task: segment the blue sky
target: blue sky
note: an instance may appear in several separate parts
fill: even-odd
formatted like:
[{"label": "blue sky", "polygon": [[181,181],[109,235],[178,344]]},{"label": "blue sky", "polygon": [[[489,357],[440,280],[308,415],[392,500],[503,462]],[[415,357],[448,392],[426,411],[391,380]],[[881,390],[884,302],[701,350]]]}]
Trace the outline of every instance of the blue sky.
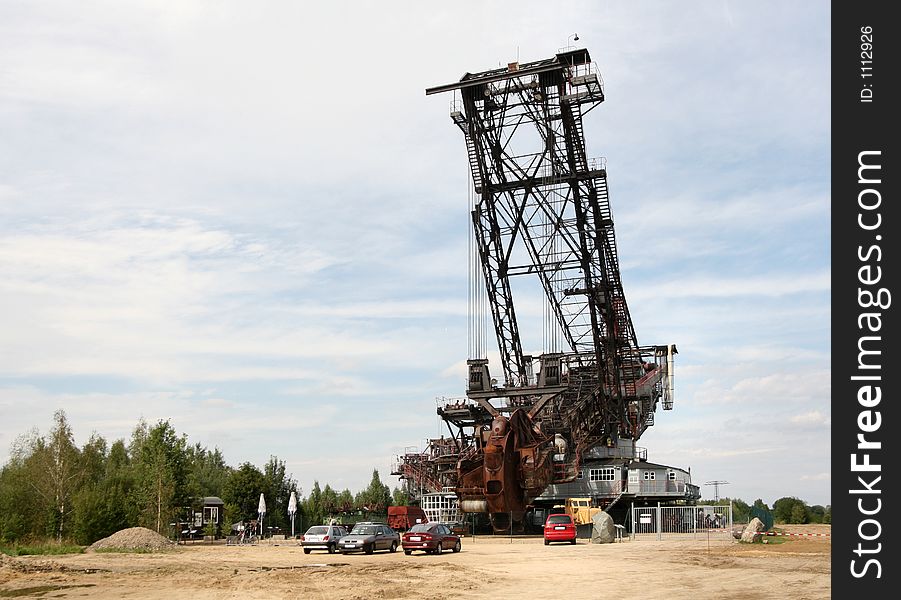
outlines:
[{"label": "blue sky", "polygon": [[462,395],[467,344],[467,165],[462,139],[448,117],[449,96],[425,96],[423,89],[508,62],[549,57],[576,31],[604,77],[607,100],[584,121],[589,156],[606,156],[625,289],[641,344],[677,343],[676,403],[641,440],[653,461],[691,468],[695,482],[729,480],[722,493],[753,500],[795,495],[816,504],[830,503],[829,20],[828,3],[647,2],[495,3],[339,2],[317,7],[295,2],[5,2],[0,8],[0,398],[0,461],[17,436],[36,426],[45,432],[57,407],[66,409],[80,444],[95,430],[110,440],[128,435],[139,419],[168,419],[193,442],[220,447],[231,464],[280,456],[306,491],[315,479],[339,488],[361,489],[375,467],[386,477],[393,455],[442,432],[435,416],[436,397]]}]

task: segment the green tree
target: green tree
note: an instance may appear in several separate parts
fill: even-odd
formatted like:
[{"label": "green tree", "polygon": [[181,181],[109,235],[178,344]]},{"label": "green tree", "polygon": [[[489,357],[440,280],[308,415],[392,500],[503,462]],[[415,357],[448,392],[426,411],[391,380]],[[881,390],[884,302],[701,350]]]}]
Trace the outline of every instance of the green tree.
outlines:
[{"label": "green tree", "polygon": [[82,486],[73,497],[72,532],[73,537],[78,543],[86,545],[127,526],[126,508],[128,504],[127,497],[115,480],[108,480],[107,473],[108,454],[105,440],[95,432],[81,450],[81,460],[83,467]]},{"label": "green tree", "polygon": [[753,506],[754,507],[760,509],[769,511],[770,510],[766,503],[761,499],[759,498],[754,501]]},{"label": "green tree", "polygon": [[395,488],[392,493],[393,505],[398,506],[404,506],[408,505],[410,501],[410,497],[406,490],[402,488]]},{"label": "green tree", "polygon": [[38,507],[34,497],[35,493],[32,485],[31,476],[26,465],[25,445],[18,446],[14,445],[12,456],[0,471],[0,541],[9,543],[18,541],[32,534],[40,521],[41,528],[47,514]]},{"label": "green tree", "polygon": [[803,524],[808,522],[808,511],[803,503],[797,503],[792,507],[791,511],[789,523]]},{"label": "green tree", "polygon": [[[231,526],[242,520],[241,509],[235,504],[226,502],[223,509],[224,510],[222,524],[223,522],[223,531],[231,531]],[[225,495],[224,490],[222,495]]]},{"label": "green tree", "polygon": [[89,439],[81,449],[81,460],[83,473],[82,482],[85,485],[93,485],[99,483],[103,478],[105,474],[107,455],[107,445],[105,439],[94,432]]},{"label": "green tree", "polygon": [[324,517],[321,502],[322,492],[318,480],[315,480],[309,496],[304,502],[304,513],[308,520],[308,525],[313,525],[322,524]]},{"label": "green tree", "polygon": [[223,496],[224,501],[233,507],[231,519],[238,520],[248,520],[257,518],[260,494],[266,491],[267,482],[262,472],[249,462],[244,462],[229,477],[225,485]]},{"label": "green tree", "polygon": [[349,489],[344,489],[338,496],[338,511],[343,512],[349,512],[353,511],[354,507],[354,497]]},{"label": "green tree", "polygon": [[750,507],[747,503],[740,499],[732,499],[733,515],[733,522],[744,523],[750,521],[749,511],[750,513]]},{"label": "green tree", "polygon": [[73,499],[74,511],[72,530],[74,539],[80,544],[87,545],[129,526],[128,512],[129,496],[118,481],[106,480],[97,484],[83,488]]},{"label": "green tree", "polygon": [[131,492],[139,512],[139,522],[162,533],[164,524],[175,518],[181,507],[186,506],[190,498],[187,486],[187,474],[186,437],[178,436],[169,421],[160,421],[149,430],[145,422],[140,422],[133,435],[131,451],[135,476],[135,486]]},{"label": "green tree", "polygon": [[826,524],[831,524],[831,516],[832,512],[831,509],[831,505],[827,505],[825,508],[825,511],[822,522]]},{"label": "green tree", "polygon": [[228,478],[233,470],[226,463],[223,455],[217,447],[211,451],[202,446],[198,443],[187,448],[186,456],[188,473],[188,484],[191,496],[202,498],[208,496],[221,496]]},{"label": "green tree", "polygon": [[119,529],[137,525],[139,510],[133,500],[134,496],[133,492],[135,479],[134,472],[125,442],[121,439],[115,441],[110,447],[105,464],[105,468],[102,485],[109,490],[107,494],[115,497],[117,503],[122,501],[124,517]]},{"label": "green tree", "polygon": [[392,497],[390,488],[381,481],[378,470],[374,470],[369,486],[360,495],[359,500],[362,504],[361,508],[370,512],[381,512],[387,509],[392,503]]},{"label": "green tree", "polygon": [[267,521],[273,525],[279,527],[284,531],[291,526],[287,511],[291,491],[297,492],[297,484],[291,475],[286,472],[286,466],[284,461],[279,459],[275,456],[270,456],[269,460],[264,467],[265,489],[268,510]]},{"label": "green tree", "polygon": [[824,506],[818,505],[814,505],[809,507],[809,515],[808,515],[810,523],[822,523],[825,516],[826,510]]},{"label": "green tree", "polygon": [[334,491],[328,483],[322,491],[321,498],[321,507],[324,514],[328,517],[333,517],[338,511],[339,502],[338,501],[338,495],[335,490]]},{"label": "green tree", "polygon": [[[783,523],[803,523],[807,521],[806,517],[807,513],[807,505],[801,500],[795,497],[784,497],[775,501],[773,507],[773,515],[776,520]],[[801,513],[802,510],[804,515],[804,520],[799,521],[795,520]],[[795,511],[796,506],[800,507],[799,511]]]},{"label": "green tree", "polygon": [[79,449],[75,446],[73,433],[63,410],[57,410],[53,415],[54,424],[46,438],[38,438],[35,442],[28,460],[31,468],[30,484],[36,493],[35,500],[43,506],[47,512],[52,530],[46,532],[55,536],[59,543],[67,532],[68,518],[73,509],[72,499],[84,481],[85,469]]}]

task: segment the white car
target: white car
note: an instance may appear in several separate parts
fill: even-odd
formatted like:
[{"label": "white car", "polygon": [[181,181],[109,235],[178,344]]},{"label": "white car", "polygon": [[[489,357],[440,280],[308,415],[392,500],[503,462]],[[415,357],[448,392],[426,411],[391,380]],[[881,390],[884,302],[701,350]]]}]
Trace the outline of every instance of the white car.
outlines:
[{"label": "white car", "polygon": [[313,526],[308,529],[306,533],[302,535],[300,544],[303,548],[304,554],[309,554],[313,549],[322,550],[326,550],[330,553],[336,552],[339,538],[348,534],[347,530],[343,526],[335,525],[323,525],[321,526]]}]

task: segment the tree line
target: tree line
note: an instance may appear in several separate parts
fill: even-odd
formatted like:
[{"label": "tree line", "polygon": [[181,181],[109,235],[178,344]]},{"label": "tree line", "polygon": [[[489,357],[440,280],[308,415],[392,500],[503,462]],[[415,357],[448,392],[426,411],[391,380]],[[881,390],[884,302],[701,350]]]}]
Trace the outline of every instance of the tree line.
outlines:
[{"label": "tree line", "polygon": [[141,419],[128,441],[120,439],[110,444],[95,432],[79,449],[64,411],[54,413],[52,427],[45,436],[34,430],[18,438],[13,445],[10,458],[0,471],[0,542],[12,543],[50,538],[86,545],[127,527],[144,526],[165,535],[173,533],[176,525],[200,511],[203,497],[218,496],[225,502],[223,526],[227,531],[231,523],[257,518],[258,499],[263,493],[267,504],[266,525],[291,531],[287,508],[292,491],[298,495],[296,522],[302,525],[318,524],[350,512],[385,513],[390,504],[407,504],[407,495],[382,483],[376,469],[368,486],[354,495],[348,488],[339,492],[327,484],[321,488],[317,480],[307,498],[303,498],[292,474],[287,472],[285,462],[273,455],[261,469],[246,461],[237,467],[228,466],[220,450],[189,444],[186,435],[177,433],[168,420],[151,425]]},{"label": "tree line", "polygon": [[831,505],[810,505],[796,497],[783,497],[776,500],[771,508],[761,499],[757,499],[750,505],[741,499],[737,498],[733,499],[727,498],[716,501],[710,500],[701,500],[700,504],[715,505],[727,505],[731,502],[733,509],[733,521],[737,523],[748,522],[752,517],[752,508],[762,509],[771,512],[776,523],[789,524],[799,524],[816,523],[831,524]]}]

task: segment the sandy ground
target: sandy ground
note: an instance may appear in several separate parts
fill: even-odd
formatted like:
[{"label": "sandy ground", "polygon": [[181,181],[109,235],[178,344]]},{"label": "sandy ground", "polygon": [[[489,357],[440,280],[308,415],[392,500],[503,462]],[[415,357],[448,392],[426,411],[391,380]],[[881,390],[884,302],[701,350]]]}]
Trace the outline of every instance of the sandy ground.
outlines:
[{"label": "sandy ground", "polygon": [[[640,540],[595,546],[582,540],[576,545],[543,545],[541,538],[504,539],[481,537],[464,539],[462,553],[439,556],[381,552],[370,556],[315,553],[306,556],[294,542],[244,547],[196,544],[156,554],[91,553],[54,557],[24,557],[6,560],[0,571],[0,598],[14,597],[117,599],[184,598],[199,600],[226,598],[314,598],[343,599],[426,598],[432,600],[464,598],[520,599],[539,598],[568,599],[614,597],[621,599],[693,599],[702,598],[771,599],[790,595],[795,600],[830,598],[830,538],[787,538],[783,544],[748,545],[731,542],[711,543],[709,551],[706,540]],[[829,532],[829,526],[789,526],[789,532]]]}]

